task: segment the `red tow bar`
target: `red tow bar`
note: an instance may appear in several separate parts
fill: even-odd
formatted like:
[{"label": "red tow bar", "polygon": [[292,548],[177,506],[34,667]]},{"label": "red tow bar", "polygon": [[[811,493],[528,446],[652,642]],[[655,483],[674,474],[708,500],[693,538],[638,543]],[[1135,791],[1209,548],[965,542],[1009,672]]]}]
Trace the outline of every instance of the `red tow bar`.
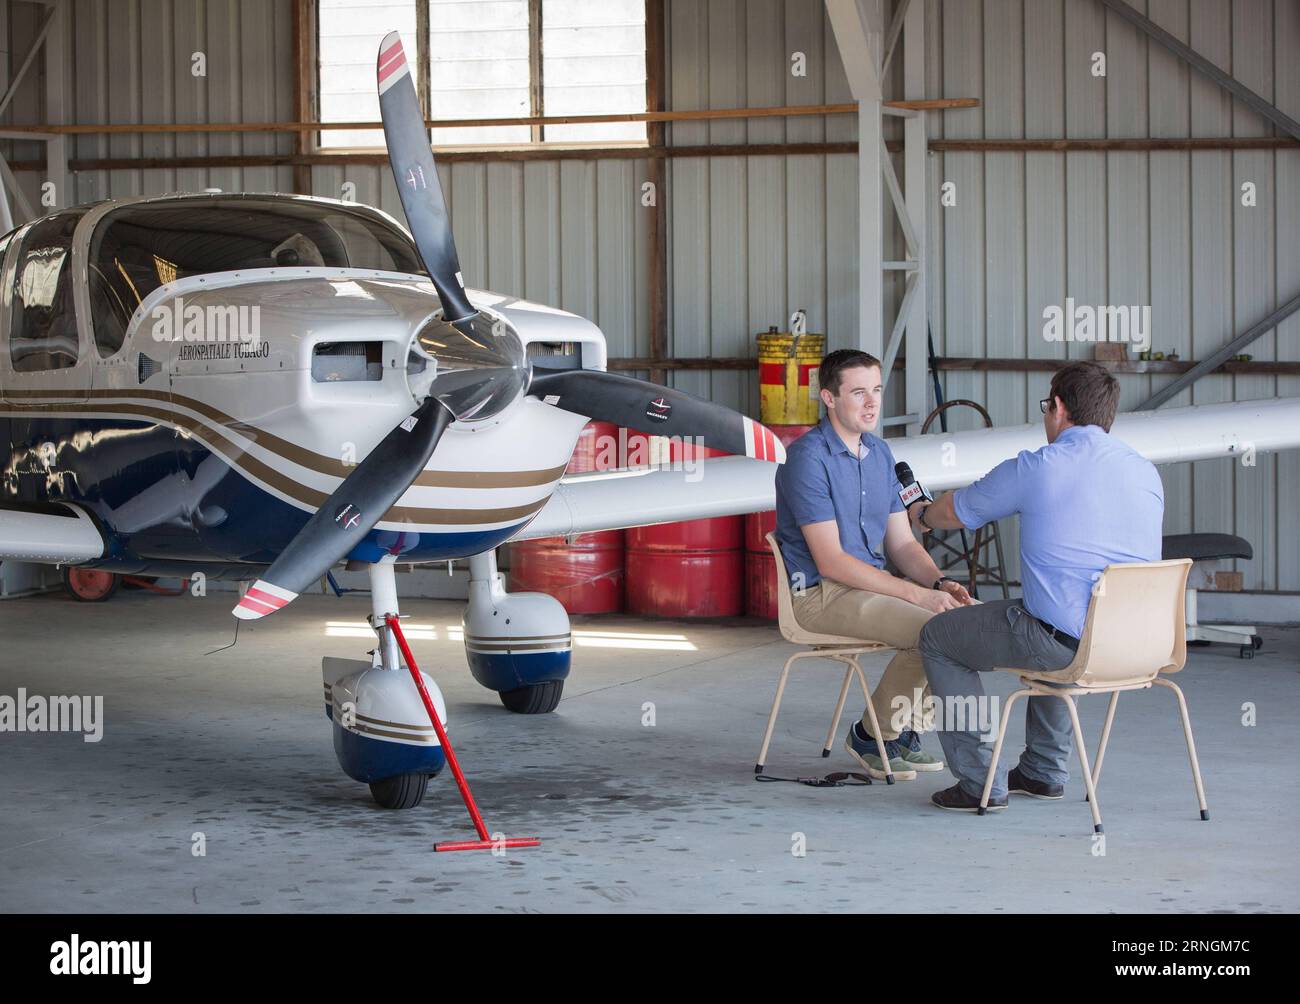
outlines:
[{"label": "red tow bar", "polygon": [[439,739],[461,795],[480,839],[469,841],[446,841],[434,844],[434,851],[441,852],[483,849],[533,847],[540,845],[540,839],[532,837],[491,839],[430,696],[424,684],[418,667],[402,631],[397,616],[389,613],[384,620],[392,630]]}]

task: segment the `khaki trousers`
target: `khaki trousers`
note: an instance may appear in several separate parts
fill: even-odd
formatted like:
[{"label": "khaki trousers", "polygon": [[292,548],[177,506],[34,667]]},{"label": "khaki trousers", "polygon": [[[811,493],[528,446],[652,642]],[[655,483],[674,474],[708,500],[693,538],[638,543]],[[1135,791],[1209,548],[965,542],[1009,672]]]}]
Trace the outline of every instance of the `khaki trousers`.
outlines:
[{"label": "khaki trousers", "polygon": [[[896,717],[913,730],[926,731],[932,726],[922,713],[930,691],[918,645],[921,628],[935,615],[921,607],[897,598],[850,587],[823,577],[817,585],[791,596],[796,621],[807,630],[882,643],[896,650],[871,698],[883,735],[874,738],[889,740],[899,738]],[[864,708],[862,719],[864,731],[871,732],[870,720]],[[901,714],[895,698],[906,699]]]}]

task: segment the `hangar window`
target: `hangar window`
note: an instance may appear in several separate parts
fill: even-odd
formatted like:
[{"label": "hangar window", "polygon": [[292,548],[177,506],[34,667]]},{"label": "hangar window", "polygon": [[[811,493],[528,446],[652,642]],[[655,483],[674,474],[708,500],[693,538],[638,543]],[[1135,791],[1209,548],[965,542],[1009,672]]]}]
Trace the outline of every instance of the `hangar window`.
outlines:
[{"label": "hangar window", "polygon": [[78,336],[73,294],[72,267],[72,240],[74,231],[85,210],[81,210],[55,214],[39,221],[26,232],[19,249],[14,281],[10,344],[11,363],[15,372],[43,371],[74,367],[78,357]]},{"label": "hangar window", "polygon": [[425,275],[417,251],[403,232],[369,210],[283,198],[248,196],[163,200],[123,206],[106,216],[92,235],[89,254],[96,340],[101,356],[109,357],[119,349],[134,312],[153,291],[174,280],[218,272],[310,266],[345,267]]},{"label": "hangar window", "polygon": [[[438,120],[473,120],[640,113],[646,112],[645,0],[362,0],[320,0],[318,30],[318,87],[321,122],[379,121],[375,68],[378,43],[387,30],[400,31],[425,116]],[[582,124],[440,126],[429,133],[435,146],[510,147],[537,145],[644,145],[647,139],[645,122],[611,122]],[[383,131],[339,129],[319,132],[321,148],[334,150],[383,148]]]}]

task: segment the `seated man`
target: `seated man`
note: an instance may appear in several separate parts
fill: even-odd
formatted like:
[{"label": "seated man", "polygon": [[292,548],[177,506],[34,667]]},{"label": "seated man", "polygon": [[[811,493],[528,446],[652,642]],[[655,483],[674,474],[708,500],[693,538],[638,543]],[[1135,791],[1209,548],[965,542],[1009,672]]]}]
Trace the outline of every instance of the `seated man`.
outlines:
[{"label": "seated man", "polygon": [[[975,697],[979,707],[985,702],[980,672],[996,668],[1064,669],[1074,659],[1096,579],[1108,564],[1160,560],[1162,545],[1163,490],[1155,466],[1109,433],[1121,393],[1117,381],[1106,369],[1092,362],[1074,362],[1056,372],[1047,399],[1040,402],[1048,446],[1003,462],[977,482],[915,509],[914,517],[923,527],[940,529],[975,528],[1019,512],[1023,599],[990,602],[943,614],[923,626],[920,647],[932,692],[944,708],[956,708],[958,698]],[[999,766],[990,795],[989,810],[1006,808],[1009,791],[1041,799],[1060,799],[1067,779],[1073,736],[1067,707],[1056,697],[1034,696],[1026,700],[1026,749],[1008,776]],[[976,811],[992,756],[992,743],[981,742],[977,732],[945,729],[946,721],[938,731],[956,785],[931,796],[937,806],[954,811]]]},{"label": "seated man", "polygon": [[[894,457],[886,442],[872,434],[881,411],[882,381],[879,361],[863,351],[839,350],[828,355],[819,366],[820,397],[828,412],[820,424],[788,447],[787,458],[776,474],[777,539],[790,577],[794,614],[799,624],[810,631],[880,642],[897,649],[871,699],[882,735],[872,736],[867,712],[849,731],[845,748],[873,778],[886,777],[878,740],[883,740],[895,778],[913,780],[916,771],[941,771],[944,763],[921,750],[917,729],[924,729],[925,681],[917,646],[919,630],[935,614],[971,602],[962,585],[944,577],[914,537],[899,492]],[[884,571],[887,555],[911,582]]]}]

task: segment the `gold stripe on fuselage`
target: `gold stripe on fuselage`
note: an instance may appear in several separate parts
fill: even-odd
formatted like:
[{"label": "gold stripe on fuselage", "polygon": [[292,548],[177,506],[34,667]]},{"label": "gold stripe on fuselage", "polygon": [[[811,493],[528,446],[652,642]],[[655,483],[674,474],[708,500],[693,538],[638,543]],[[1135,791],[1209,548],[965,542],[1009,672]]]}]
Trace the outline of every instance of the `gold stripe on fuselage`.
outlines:
[{"label": "gold stripe on fuselage", "polygon": [[[127,392],[116,390],[91,390],[86,393],[89,401],[106,400],[124,402],[139,398],[190,409],[201,414],[220,429],[227,429],[300,466],[340,480],[351,474],[352,468],[329,456],[320,454],[283,439],[270,432],[233,417],[199,400],[160,391],[134,390]],[[529,471],[493,472],[423,471],[413,484],[419,487],[486,488],[531,487],[553,483],[564,472],[565,464],[549,469]],[[57,392],[10,390],[5,392],[7,400],[29,399],[45,404],[56,403]]]},{"label": "gold stripe on fuselage", "polygon": [[[302,484],[258,459],[224,435],[222,430],[182,412],[136,404],[93,403],[143,396],[164,404],[191,401],[186,398],[173,399],[161,392],[91,392],[92,402],[61,402],[48,399],[50,392],[9,391],[7,397],[31,399],[31,404],[10,403],[2,408],[25,414],[55,412],[79,412],[141,417],[180,428],[224,453],[226,460],[245,474],[264,483],[315,511],[330,497],[326,493]],[[378,522],[400,522],[429,525],[471,525],[504,522],[530,517],[541,509],[549,499],[548,495],[536,501],[515,506],[490,509],[438,509],[403,506],[390,507]],[[307,450],[195,402],[184,405],[202,413],[225,417],[233,428],[268,451],[299,465],[342,479],[353,469]],[[451,482],[473,481],[458,486],[480,488],[523,487],[547,484],[559,479],[563,466],[543,471],[504,472],[426,472],[416,479],[415,486],[437,481],[438,486],[453,486]],[[315,463],[304,463],[297,458],[315,458]],[[323,469],[330,464],[337,470]]]}]

